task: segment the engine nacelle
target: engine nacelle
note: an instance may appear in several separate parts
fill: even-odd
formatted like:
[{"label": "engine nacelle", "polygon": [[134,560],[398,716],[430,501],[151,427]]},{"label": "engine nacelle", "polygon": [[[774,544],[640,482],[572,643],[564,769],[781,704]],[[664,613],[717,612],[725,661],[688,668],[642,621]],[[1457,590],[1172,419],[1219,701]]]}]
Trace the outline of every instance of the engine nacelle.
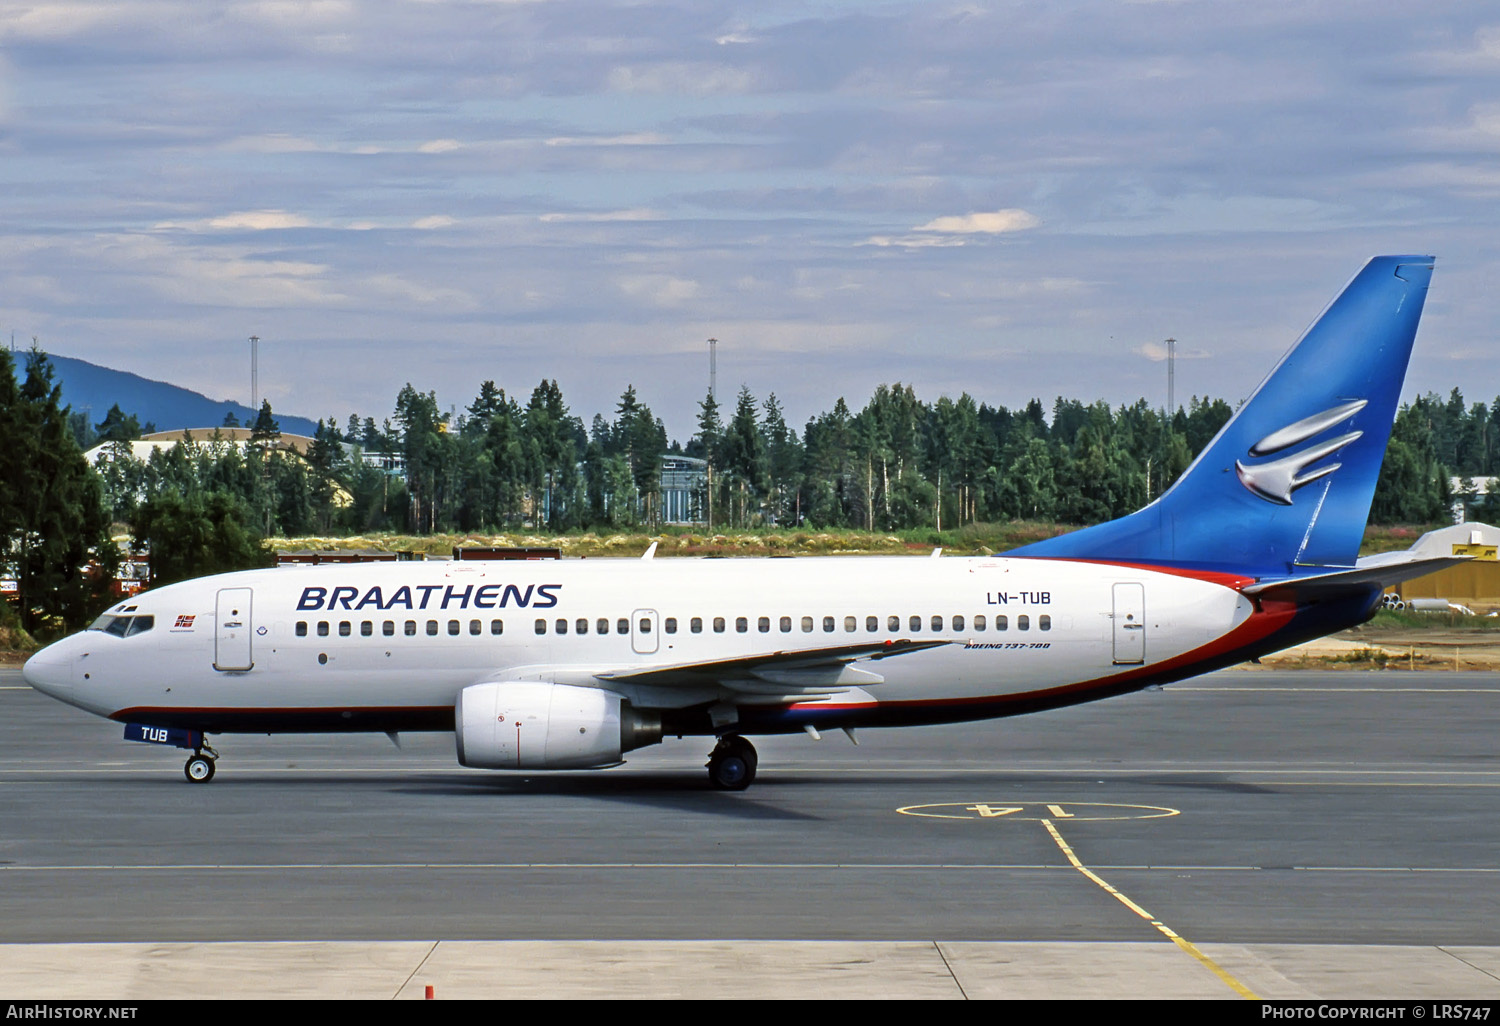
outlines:
[{"label": "engine nacelle", "polygon": [[466,767],[500,769],[538,769],[589,768],[617,764],[623,752],[662,740],[660,718],[643,716],[614,693],[601,689],[527,681],[477,683],[461,690],[455,708],[455,730],[458,761]]}]

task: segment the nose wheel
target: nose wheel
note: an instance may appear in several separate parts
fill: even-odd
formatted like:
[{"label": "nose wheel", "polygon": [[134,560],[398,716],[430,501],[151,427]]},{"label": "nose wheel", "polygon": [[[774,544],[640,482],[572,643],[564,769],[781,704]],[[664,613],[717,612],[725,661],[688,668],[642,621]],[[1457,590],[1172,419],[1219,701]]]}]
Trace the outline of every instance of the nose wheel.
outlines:
[{"label": "nose wheel", "polygon": [[745,790],[753,781],[756,774],[758,759],[754,746],[741,735],[726,735],[721,738],[710,756],[707,765],[709,779],[714,788],[724,790]]},{"label": "nose wheel", "polygon": [[193,783],[206,783],[212,780],[215,774],[217,753],[206,746],[201,750],[197,751],[185,762],[184,773],[187,780]]}]

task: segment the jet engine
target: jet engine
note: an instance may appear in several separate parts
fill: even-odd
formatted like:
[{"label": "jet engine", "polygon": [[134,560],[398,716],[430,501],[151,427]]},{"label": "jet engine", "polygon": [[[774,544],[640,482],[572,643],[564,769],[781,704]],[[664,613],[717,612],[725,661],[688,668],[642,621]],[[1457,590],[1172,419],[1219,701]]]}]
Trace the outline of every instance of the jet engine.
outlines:
[{"label": "jet engine", "polygon": [[619,764],[623,752],[661,741],[662,733],[660,718],[640,713],[613,692],[592,688],[530,681],[486,682],[462,689],[455,706],[455,730],[458,762],[467,767],[498,769],[590,768]]}]

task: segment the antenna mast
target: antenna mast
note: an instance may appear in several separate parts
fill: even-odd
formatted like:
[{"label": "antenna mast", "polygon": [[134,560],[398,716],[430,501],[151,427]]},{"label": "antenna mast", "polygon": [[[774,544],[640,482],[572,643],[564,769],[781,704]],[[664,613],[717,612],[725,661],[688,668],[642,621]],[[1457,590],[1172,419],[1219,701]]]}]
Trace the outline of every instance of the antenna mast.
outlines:
[{"label": "antenna mast", "polygon": [[1176,410],[1175,401],[1175,354],[1176,342],[1175,338],[1167,338],[1165,342],[1167,349],[1167,417],[1169,422],[1175,415]]},{"label": "antenna mast", "polygon": [[709,346],[710,362],[710,373],[709,394],[711,399],[716,399],[716,348],[718,340],[712,337],[707,340]]},{"label": "antenna mast", "polygon": [[252,417],[258,414],[259,407],[258,386],[258,348],[259,338],[256,334],[249,337],[251,346],[251,383],[252,387],[251,398],[251,407]]}]

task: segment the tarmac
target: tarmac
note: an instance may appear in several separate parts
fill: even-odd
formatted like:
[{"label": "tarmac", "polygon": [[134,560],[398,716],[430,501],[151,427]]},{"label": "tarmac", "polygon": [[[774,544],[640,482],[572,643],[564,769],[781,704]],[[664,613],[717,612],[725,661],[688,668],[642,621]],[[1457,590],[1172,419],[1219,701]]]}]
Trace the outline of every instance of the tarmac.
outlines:
[{"label": "tarmac", "polygon": [[761,778],[743,794],[708,790],[696,738],[632,752],[626,766],[598,773],[492,774],[455,766],[451,735],[404,735],[399,750],[379,735],[222,736],[219,775],[207,786],[183,781],[180,752],[121,741],[119,728],[31,692],[15,670],[0,670],[0,909],[0,1001],[126,1002],[181,998],[426,999],[565,998],[933,998],[1494,1001],[1500,990],[1500,673],[1284,672],[1264,665],[1256,672],[1228,671],[1106,702],[1001,721],[861,733],[857,749],[840,736],[760,738]]}]

